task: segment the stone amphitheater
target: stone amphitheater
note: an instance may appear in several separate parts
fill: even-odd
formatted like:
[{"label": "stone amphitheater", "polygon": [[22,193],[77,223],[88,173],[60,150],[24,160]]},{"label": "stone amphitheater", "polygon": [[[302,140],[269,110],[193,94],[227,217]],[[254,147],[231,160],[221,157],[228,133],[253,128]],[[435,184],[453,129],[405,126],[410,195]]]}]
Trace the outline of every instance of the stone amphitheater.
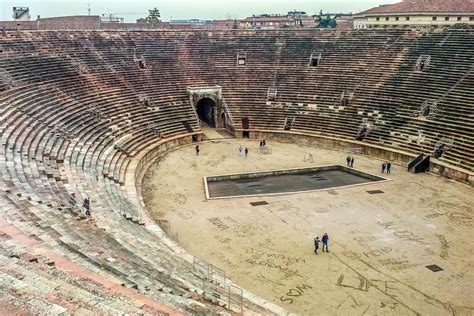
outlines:
[{"label": "stone amphitheater", "polygon": [[[0,207],[0,314],[196,314],[463,315],[474,315],[474,243],[472,225],[474,206],[474,29],[401,30],[158,31],[140,32],[63,31],[4,32],[0,37]],[[382,161],[392,161],[394,173],[368,193],[369,185],[294,194],[211,200],[205,198],[203,176],[335,164],[344,164],[348,154],[356,157],[355,169],[378,174]],[[312,238],[327,231],[331,235],[330,254],[313,255]],[[416,174],[406,171],[412,162],[429,157],[429,171]],[[85,197],[91,197],[91,217],[81,216],[81,206]],[[265,138],[271,150],[259,155],[258,141]],[[238,156],[239,145],[250,148],[249,158]],[[195,155],[195,144],[201,145],[201,155]]]}]

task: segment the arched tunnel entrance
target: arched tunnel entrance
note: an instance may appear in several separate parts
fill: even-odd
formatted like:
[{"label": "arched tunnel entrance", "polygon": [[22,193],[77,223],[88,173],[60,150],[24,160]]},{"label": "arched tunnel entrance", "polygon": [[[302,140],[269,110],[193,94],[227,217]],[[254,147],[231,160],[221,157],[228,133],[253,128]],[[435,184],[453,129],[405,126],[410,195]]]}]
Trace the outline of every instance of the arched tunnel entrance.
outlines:
[{"label": "arched tunnel entrance", "polygon": [[216,124],[215,119],[215,111],[216,105],[215,101],[210,98],[204,98],[200,100],[199,100],[196,106],[196,110],[200,120],[207,123],[209,125],[213,127],[215,127]]}]

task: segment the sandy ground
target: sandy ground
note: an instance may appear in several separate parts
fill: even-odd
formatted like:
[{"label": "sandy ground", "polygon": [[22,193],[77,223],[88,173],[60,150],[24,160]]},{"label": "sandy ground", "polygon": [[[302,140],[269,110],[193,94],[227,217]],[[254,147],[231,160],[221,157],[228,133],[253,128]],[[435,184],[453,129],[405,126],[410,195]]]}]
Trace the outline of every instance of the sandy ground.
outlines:
[{"label": "sandy ground", "polygon": [[[474,315],[474,233],[473,229],[474,189],[438,176],[426,174],[413,175],[400,166],[393,166],[391,175],[385,176],[394,181],[324,191],[274,196],[251,197],[206,201],[202,176],[344,163],[348,153],[298,145],[271,142],[272,155],[258,155],[258,142],[242,140],[223,140],[201,144],[201,154],[196,157],[193,146],[184,147],[168,154],[149,170],[143,184],[144,200],[153,218],[169,220],[173,230],[178,232],[179,243],[192,254],[226,271],[226,275],[240,286],[295,313],[309,315]],[[371,173],[380,174],[381,161],[355,154],[355,168]],[[313,251],[313,237],[329,233],[329,253],[321,252],[316,256]],[[238,156],[239,144],[250,147],[249,157]],[[435,264],[445,270],[435,273],[425,267]],[[314,163],[305,162],[304,157],[309,151],[314,157]],[[268,205],[252,207],[249,202],[268,201]],[[368,195],[367,190],[383,190],[383,194]]]}]

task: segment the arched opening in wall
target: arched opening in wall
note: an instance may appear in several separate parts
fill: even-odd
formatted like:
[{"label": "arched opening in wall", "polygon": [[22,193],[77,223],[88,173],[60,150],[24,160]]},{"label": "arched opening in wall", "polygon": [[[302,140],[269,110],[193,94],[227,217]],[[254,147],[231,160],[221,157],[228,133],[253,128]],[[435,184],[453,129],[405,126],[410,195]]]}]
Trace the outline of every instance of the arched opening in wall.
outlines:
[{"label": "arched opening in wall", "polygon": [[212,99],[208,98],[204,98],[200,100],[199,100],[196,106],[196,110],[200,120],[204,122],[213,127],[215,126],[215,108],[216,104],[215,103]]}]

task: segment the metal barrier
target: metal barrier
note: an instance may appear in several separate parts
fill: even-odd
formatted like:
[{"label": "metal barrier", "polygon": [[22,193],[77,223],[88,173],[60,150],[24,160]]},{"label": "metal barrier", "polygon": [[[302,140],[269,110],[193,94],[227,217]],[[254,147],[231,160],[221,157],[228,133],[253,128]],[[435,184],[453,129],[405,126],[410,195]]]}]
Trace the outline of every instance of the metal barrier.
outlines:
[{"label": "metal barrier", "polygon": [[219,268],[207,262],[196,257],[193,257],[193,273],[202,280],[202,288],[204,297],[206,297],[211,300],[216,300],[223,304],[225,308],[234,311],[238,311],[239,313],[243,313],[243,289],[231,284],[228,285],[227,282],[225,270]]}]

